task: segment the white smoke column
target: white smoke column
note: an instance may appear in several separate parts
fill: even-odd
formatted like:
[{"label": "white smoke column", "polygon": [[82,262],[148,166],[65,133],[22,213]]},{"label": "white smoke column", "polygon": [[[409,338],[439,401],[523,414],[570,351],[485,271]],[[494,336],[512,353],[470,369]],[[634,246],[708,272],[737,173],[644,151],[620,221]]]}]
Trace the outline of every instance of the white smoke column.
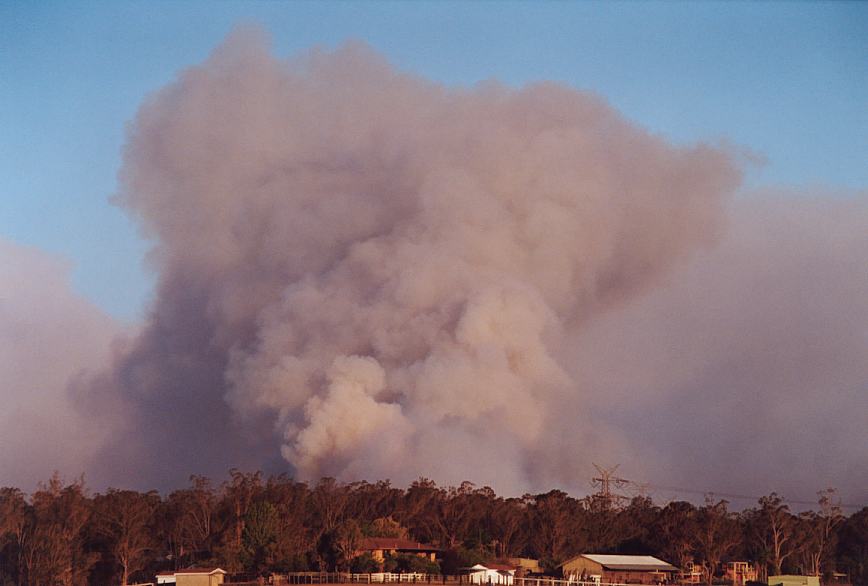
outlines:
[{"label": "white smoke column", "polygon": [[[552,434],[564,433],[563,399],[586,393],[555,358],[567,332],[642,291],[694,249],[719,234],[723,203],[740,178],[728,154],[709,146],[675,147],[626,121],[598,97],[550,83],[513,90],[491,82],[467,89],[446,87],[397,72],[364,45],[350,44],[332,53],[316,51],[286,62],[271,56],[259,33],[238,31],[201,66],[192,68],[146,103],[133,125],[123,167],[121,200],[157,244],[151,258],[162,275],[151,325],[129,358],[118,365],[113,378],[145,420],[167,404],[178,427],[185,414],[211,417],[212,434],[176,440],[190,452],[164,451],[188,468],[233,445],[230,425],[240,425],[243,436],[257,436],[264,421],[275,428],[283,453],[303,478],[326,474],[405,481],[424,474],[449,483],[467,478],[511,489],[528,486],[530,473],[569,478],[577,472],[550,449]],[[568,421],[593,432],[595,423],[578,411]]]}]

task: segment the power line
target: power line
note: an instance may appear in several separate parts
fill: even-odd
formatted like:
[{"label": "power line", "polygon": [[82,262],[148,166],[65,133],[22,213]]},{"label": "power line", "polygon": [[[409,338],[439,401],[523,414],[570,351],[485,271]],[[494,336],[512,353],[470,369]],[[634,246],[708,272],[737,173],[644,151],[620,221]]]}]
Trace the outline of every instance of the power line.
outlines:
[{"label": "power line", "polygon": [[[661,490],[667,490],[679,493],[706,495],[712,495],[730,499],[758,501],[762,496],[738,494],[734,493],[720,492],[712,490],[700,490],[682,487],[659,485],[648,483],[642,483],[643,486],[654,489]],[[811,501],[792,499],[781,497],[785,502],[792,504],[815,506],[819,503],[816,501]],[[868,505],[850,504],[841,503],[836,505],[842,508],[860,509]]]},{"label": "power line", "polygon": [[[592,486],[599,487],[599,491],[596,495],[608,509],[618,506],[627,497],[614,491],[616,489],[632,488],[639,494],[644,495],[651,489],[672,491],[677,493],[719,497],[735,500],[745,500],[755,502],[768,495],[748,495],[742,494],[673,486],[659,485],[647,482],[640,482],[626,479],[615,475],[619,465],[609,468],[604,468],[594,463],[593,465],[600,476],[592,477]],[[785,503],[796,505],[817,506],[820,501],[813,501],[794,499],[788,499],[780,496]],[[861,509],[868,506],[864,504],[851,504],[836,502],[835,506],[844,509]]]}]

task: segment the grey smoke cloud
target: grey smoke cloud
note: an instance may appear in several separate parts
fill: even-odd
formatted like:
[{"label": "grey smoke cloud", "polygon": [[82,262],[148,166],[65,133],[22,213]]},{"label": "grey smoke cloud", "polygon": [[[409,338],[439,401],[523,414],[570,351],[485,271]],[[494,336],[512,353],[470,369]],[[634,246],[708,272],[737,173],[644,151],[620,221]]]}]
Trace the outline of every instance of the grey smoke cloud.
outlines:
[{"label": "grey smoke cloud", "polygon": [[[469,89],[443,87],[396,71],[365,46],[349,44],[333,53],[316,51],[287,62],[274,59],[255,32],[236,32],[204,65],[191,69],[141,107],[126,150],[120,199],[157,243],[151,258],[161,275],[151,323],[109,378],[127,400],[130,420],[160,422],[160,431],[143,450],[135,437],[115,444],[140,450],[135,460],[188,473],[194,466],[226,466],[243,457],[273,458],[275,447],[300,477],[389,478],[404,482],[424,473],[451,483],[466,478],[511,487],[526,485],[546,454],[549,426],[560,424],[562,398],[582,391],[553,354],[570,330],[641,292],[719,230],[723,201],[739,182],[739,173],[726,153],[705,145],[679,149],[629,123],[597,97],[548,83],[515,90],[491,84]],[[478,463],[510,454],[507,470],[482,472]],[[575,424],[594,426],[581,412],[573,414]]]},{"label": "grey smoke cloud", "polygon": [[868,499],[868,339],[868,198],[865,193],[840,194],[790,191],[755,193],[733,206],[729,230],[719,246],[699,253],[691,263],[649,294],[577,332],[571,348],[573,369],[588,388],[601,418],[617,423],[633,449],[620,457],[629,470],[649,462],[645,478],[664,485],[706,488],[723,492],[762,494],[775,490],[793,499],[812,499],[815,491],[831,485],[841,489],[846,502],[863,503]]},{"label": "grey smoke cloud", "polygon": [[69,281],[69,265],[61,259],[36,249],[20,245],[0,237],[0,383],[0,486],[11,485],[32,489],[56,470],[69,477],[76,477],[92,466],[91,456],[112,431],[111,421],[89,416],[78,409],[78,398],[69,392],[68,383],[88,371],[102,369],[109,360],[112,339],[124,332],[124,328],[72,290]]},{"label": "grey smoke cloud", "polygon": [[[349,44],[333,52],[315,50],[287,61],[274,58],[257,32],[239,31],[203,64],[188,70],[142,105],[126,145],[119,199],[155,244],[149,260],[160,275],[156,298],[143,331],[105,372],[87,382],[91,400],[112,400],[112,416],[126,424],[99,453],[96,477],[134,484],[176,486],[191,472],[221,475],[231,466],[293,471],[298,477],[387,478],[403,483],[423,475],[448,484],[467,479],[510,493],[556,485],[585,490],[591,461],[620,462],[636,476],[758,487],[815,483],[820,473],[842,471],[822,464],[822,452],[803,437],[797,447],[815,466],[795,475],[786,465],[782,430],[815,422],[806,413],[829,406],[806,381],[839,381],[832,392],[849,424],[863,395],[851,385],[865,372],[852,363],[866,319],[854,262],[866,258],[852,218],[814,202],[819,224],[808,210],[787,224],[789,200],[727,206],[740,180],[738,165],[724,147],[677,147],[625,120],[599,97],[547,82],[515,90],[491,82],[471,88],[446,87],[396,71],[365,45]],[[843,280],[833,304],[818,293],[807,302],[786,292],[816,286],[817,275]],[[716,463],[747,469],[750,479],[734,481]],[[840,373],[824,360],[796,360],[801,354],[839,356]],[[798,392],[784,384],[783,367],[795,363]],[[792,405],[789,419],[780,400],[797,395],[808,411]],[[858,430],[833,435],[832,442],[859,441]],[[843,450],[842,463],[865,462],[856,450]],[[757,454],[744,455],[748,430]],[[831,230],[844,240],[832,245],[825,235]]]}]

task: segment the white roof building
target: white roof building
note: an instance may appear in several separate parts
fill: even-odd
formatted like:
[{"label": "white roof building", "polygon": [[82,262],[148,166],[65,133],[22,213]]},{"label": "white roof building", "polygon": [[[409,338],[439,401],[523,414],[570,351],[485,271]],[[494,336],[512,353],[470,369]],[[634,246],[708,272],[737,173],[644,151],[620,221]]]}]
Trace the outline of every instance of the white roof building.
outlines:
[{"label": "white roof building", "polygon": [[657,571],[676,571],[675,567],[668,563],[655,557],[646,555],[627,555],[605,554],[583,554],[578,557],[583,557],[599,564],[605,568],[612,570]]},{"label": "white roof building", "polygon": [[487,585],[487,584],[508,586],[514,584],[514,577],[516,570],[514,567],[502,564],[488,563],[490,564],[477,564],[467,569],[470,583],[474,584]]}]

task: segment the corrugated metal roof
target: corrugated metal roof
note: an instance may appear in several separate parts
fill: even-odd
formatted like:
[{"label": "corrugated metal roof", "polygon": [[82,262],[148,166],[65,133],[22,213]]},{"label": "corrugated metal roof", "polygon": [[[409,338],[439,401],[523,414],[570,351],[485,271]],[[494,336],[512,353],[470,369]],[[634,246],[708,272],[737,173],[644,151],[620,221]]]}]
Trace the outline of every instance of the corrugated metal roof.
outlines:
[{"label": "corrugated metal roof", "polygon": [[583,557],[600,564],[605,568],[613,570],[657,571],[677,571],[677,568],[666,562],[652,556],[630,555],[596,554],[582,554]]},{"label": "corrugated metal roof", "polygon": [[217,567],[190,567],[184,569],[175,571],[174,575],[210,575],[216,573],[228,574],[227,572],[221,568]]},{"label": "corrugated metal roof", "polygon": [[608,564],[604,567],[609,570],[639,571],[656,572],[674,572],[678,570],[673,566],[648,565],[626,564]]}]

